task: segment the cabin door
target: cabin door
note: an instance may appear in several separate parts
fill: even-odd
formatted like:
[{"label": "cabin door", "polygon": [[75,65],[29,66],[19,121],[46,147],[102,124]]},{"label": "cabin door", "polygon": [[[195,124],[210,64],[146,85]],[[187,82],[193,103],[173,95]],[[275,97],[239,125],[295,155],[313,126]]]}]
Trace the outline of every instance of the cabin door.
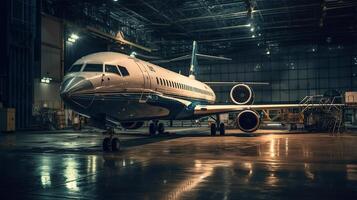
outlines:
[{"label": "cabin door", "polygon": [[147,89],[151,89],[151,80],[149,72],[146,66],[138,62],[135,63],[139,66],[139,67],[143,75],[144,83],[144,88]]}]

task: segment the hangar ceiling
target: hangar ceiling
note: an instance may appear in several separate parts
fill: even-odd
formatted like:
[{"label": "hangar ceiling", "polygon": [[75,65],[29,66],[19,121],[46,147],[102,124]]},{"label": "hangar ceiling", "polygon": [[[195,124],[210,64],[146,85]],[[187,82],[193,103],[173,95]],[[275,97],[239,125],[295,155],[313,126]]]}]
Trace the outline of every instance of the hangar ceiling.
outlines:
[{"label": "hangar ceiling", "polygon": [[314,44],[334,42],[345,42],[355,38],[357,30],[357,2],[353,0],[239,0],[196,0],[192,1],[176,0],[165,1],[161,0],[84,0],[80,1],[66,0],[42,0],[42,8],[45,13],[62,18],[71,23],[81,26],[91,26],[114,36],[118,31],[122,31],[129,39],[143,45],[154,49],[159,55],[178,54],[189,51],[192,40],[197,40],[200,44],[200,50],[218,53],[233,51],[242,48],[253,47],[260,48],[295,43],[305,43]]}]

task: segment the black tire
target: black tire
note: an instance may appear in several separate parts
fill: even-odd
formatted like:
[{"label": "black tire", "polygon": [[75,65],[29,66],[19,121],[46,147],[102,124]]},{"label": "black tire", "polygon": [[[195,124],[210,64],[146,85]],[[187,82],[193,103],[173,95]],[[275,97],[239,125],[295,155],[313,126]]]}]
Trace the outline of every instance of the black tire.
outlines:
[{"label": "black tire", "polygon": [[212,123],[210,127],[212,129],[210,130],[211,136],[215,136],[216,134],[216,128],[217,130],[216,125],[215,123]]},{"label": "black tire", "polygon": [[150,123],[149,128],[149,134],[152,135],[152,136],[156,134],[156,127],[154,123]]},{"label": "black tire", "polygon": [[120,140],[117,138],[113,138],[111,142],[111,147],[113,152],[119,151],[121,146],[120,144]]},{"label": "black tire", "polygon": [[164,134],[165,128],[163,123],[159,123],[158,126],[158,133],[160,134]]},{"label": "black tire", "polygon": [[225,135],[225,124],[224,123],[220,123],[219,130],[221,136]]},{"label": "black tire", "polygon": [[104,152],[106,152],[110,151],[110,144],[111,146],[110,142],[110,138],[106,137],[106,139],[105,137],[102,144],[102,148]]}]

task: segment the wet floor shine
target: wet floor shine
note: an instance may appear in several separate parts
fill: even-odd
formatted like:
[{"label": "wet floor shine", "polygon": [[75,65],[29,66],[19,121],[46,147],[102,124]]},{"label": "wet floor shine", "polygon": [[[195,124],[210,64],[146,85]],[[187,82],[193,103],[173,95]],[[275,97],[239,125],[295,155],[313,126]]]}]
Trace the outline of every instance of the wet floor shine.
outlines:
[{"label": "wet floor shine", "polygon": [[338,137],[325,134],[264,134],[245,137],[235,134],[222,137],[209,137],[206,130],[199,130],[200,134],[186,134],[191,131],[185,129],[186,133],[150,138],[143,135],[122,135],[123,151],[118,153],[102,153],[100,146],[102,135],[94,133],[57,133],[47,134],[25,133],[10,135],[0,135],[0,189],[1,199],[357,199],[357,135],[347,134]]}]

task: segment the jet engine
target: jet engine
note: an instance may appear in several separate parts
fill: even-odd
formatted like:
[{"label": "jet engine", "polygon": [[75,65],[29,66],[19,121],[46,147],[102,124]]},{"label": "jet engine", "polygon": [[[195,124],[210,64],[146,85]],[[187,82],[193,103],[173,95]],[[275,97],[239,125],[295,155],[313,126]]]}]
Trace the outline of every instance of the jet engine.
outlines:
[{"label": "jet engine", "polygon": [[245,110],[241,112],[240,112],[237,117],[236,120],[239,129],[245,132],[252,132],[256,131],[259,127],[260,123],[260,118],[258,114],[254,111],[250,110]]},{"label": "jet engine", "polygon": [[126,129],[137,129],[143,126],[144,122],[140,121],[138,122],[121,122],[121,126]]},{"label": "jet engine", "polygon": [[248,85],[242,84],[237,84],[231,89],[230,93],[230,97],[231,99],[234,103],[239,105],[252,104],[254,100],[254,93],[252,89]]}]

